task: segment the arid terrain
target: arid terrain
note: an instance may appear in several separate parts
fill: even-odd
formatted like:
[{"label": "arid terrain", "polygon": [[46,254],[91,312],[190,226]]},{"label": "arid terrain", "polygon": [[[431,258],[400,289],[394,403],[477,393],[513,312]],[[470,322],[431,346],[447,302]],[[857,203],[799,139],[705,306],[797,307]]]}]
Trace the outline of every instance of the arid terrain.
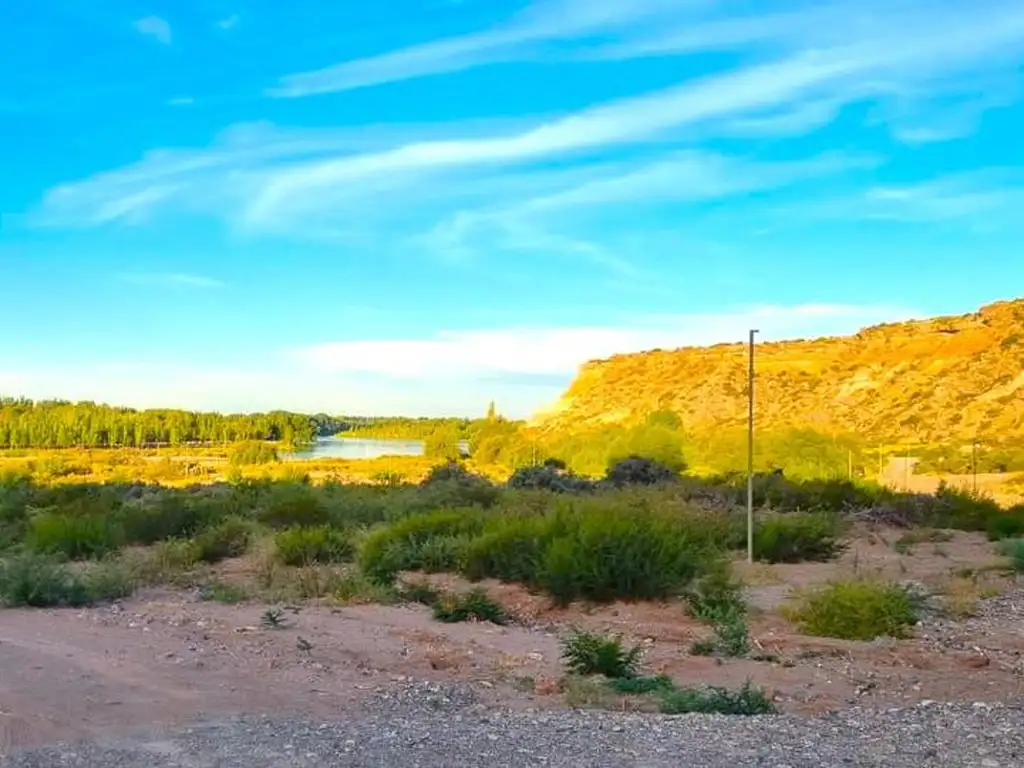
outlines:
[{"label": "arid terrain", "polygon": [[[921,443],[984,438],[1004,440],[1024,434],[1024,300],[993,303],[972,314],[874,326],[852,336],[758,344],[756,355],[759,428],[810,427],[826,433],[840,431],[858,435],[861,439],[904,440]],[[537,418],[537,426],[544,432],[560,433],[613,423],[634,423],[652,411],[667,410],[680,414],[685,430],[742,425],[746,417],[746,344],[721,344],[715,346],[625,354],[585,364],[560,401]]]},{"label": "arid terrain", "polygon": [[[1024,591],[981,535],[955,532],[933,541],[897,545],[904,531],[859,530],[841,559],[832,563],[738,566],[746,582],[753,652],[745,660],[692,656],[690,646],[709,632],[677,603],[618,603],[608,606],[559,608],[519,587],[486,582],[486,588],[516,619],[505,628],[487,623],[440,624],[420,605],[340,605],[331,601],[284,608],[285,627],[270,629],[260,623],[265,604],[224,605],[203,601],[197,591],[149,590],[125,600],[86,609],[21,609],[0,611],[0,753],[57,741],[108,740],[144,729],[177,727],[240,715],[292,716],[334,721],[393,688],[419,681],[465,684],[486,705],[519,711],[555,711],[570,707],[644,710],[643,698],[615,696],[596,685],[565,684],[559,642],[571,626],[618,634],[647,648],[641,667],[692,685],[738,686],[748,679],[767,690],[782,711],[807,717],[841,709],[906,707],[928,701],[1003,704],[1024,702]],[[856,574],[913,583],[925,603],[911,639],[856,642],[804,637],[779,612],[793,590]],[[243,557],[217,566],[224,581],[249,579],[250,563]],[[461,586],[453,576],[428,577],[447,589]]]}]

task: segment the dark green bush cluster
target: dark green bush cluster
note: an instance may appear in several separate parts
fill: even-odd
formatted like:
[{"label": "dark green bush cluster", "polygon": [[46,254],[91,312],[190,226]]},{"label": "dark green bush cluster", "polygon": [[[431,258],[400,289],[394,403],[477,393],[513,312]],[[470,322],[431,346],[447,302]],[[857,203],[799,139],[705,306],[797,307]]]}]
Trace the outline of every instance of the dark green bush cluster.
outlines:
[{"label": "dark green bush cluster", "polygon": [[787,611],[788,616],[797,623],[803,633],[812,635],[852,640],[869,640],[883,636],[899,638],[908,637],[917,620],[914,597],[904,588],[898,585],[878,583],[864,580],[856,580],[835,583],[806,595],[797,606]]},{"label": "dark green bush cluster", "polygon": [[459,462],[451,461],[433,468],[420,485],[422,498],[435,508],[440,507],[466,507],[470,506],[489,507],[496,503],[500,497],[502,491],[485,477],[470,472]]},{"label": "dark green bush cluster", "polygon": [[998,541],[1003,539],[1024,537],[1024,504],[1018,504],[998,514],[993,514],[989,519],[986,526],[986,533],[989,541]]},{"label": "dark green bush cluster", "polygon": [[10,607],[26,606],[31,607],[78,607],[101,601],[126,597],[134,591],[134,584],[127,573],[114,564],[99,564],[82,571],[75,571],[58,559],[42,555],[23,554],[0,560],[0,604]]},{"label": "dark green bush cluster", "polygon": [[278,559],[285,565],[299,566],[317,563],[321,564],[347,562],[354,557],[355,549],[349,536],[342,531],[327,526],[293,527],[278,532],[275,536],[275,546]]},{"label": "dark green bush cluster", "polygon": [[526,510],[502,512],[446,511],[406,518],[369,534],[358,559],[366,575],[388,584],[400,570],[457,571],[472,579],[493,578],[520,583],[542,590],[562,604],[581,599],[603,602],[623,598],[665,598],[679,593],[702,569],[710,554],[720,521],[709,522],[701,515],[686,516],[649,508],[642,504],[626,505],[613,500],[574,500],[534,514]]},{"label": "dark green bush cluster", "polygon": [[197,535],[194,541],[194,552],[197,560],[208,563],[215,563],[228,558],[238,557],[246,553],[254,533],[254,528],[250,521],[240,517],[228,517],[215,526],[203,531]]},{"label": "dark green bush cluster", "polygon": [[636,485],[647,486],[666,485],[678,481],[679,477],[678,472],[656,460],[636,455],[631,455],[616,461],[609,466],[605,476],[605,481],[615,487],[620,487]]},{"label": "dark green bush cluster", "polygon": [[774,514],[759,520],[755,528],[754,541],[754,555],[757,560],[772,563],[825,562],[839,555],[843,548],[840,541],[841,527],[837,516],[820,513],[790,513],[786,514]]},{"label": "dark green bush cluster", "polygon": [[43,554],[61,555],[70,559],[84,559],[101,557],[118,549],[123,541],[122,531],[116,525],[98,515],[50,512],[33,515],[29,521],[25,544],[31,551]]},{"label": "dark green bush cluster", "polygon": [[507,482],[507,488],[522,490],[526,489],[541,490],[559,493],[578,493],[594,491],[595,486],[593,482],[556,466],[545,464],[546,465],[520,468],[511,475]]},{"label": "dark green bush cluster", "polygon": [[383,584],[391,584],[399,572],[409,570],[432,572],[460,570],[463,554],[469,535],[479,532],[483,522],[478,514],[472,511],[443,510],[436,512],[402,519],[391,525],[372,532],[365,539],[358,558],[359,565],[369,578]]}]

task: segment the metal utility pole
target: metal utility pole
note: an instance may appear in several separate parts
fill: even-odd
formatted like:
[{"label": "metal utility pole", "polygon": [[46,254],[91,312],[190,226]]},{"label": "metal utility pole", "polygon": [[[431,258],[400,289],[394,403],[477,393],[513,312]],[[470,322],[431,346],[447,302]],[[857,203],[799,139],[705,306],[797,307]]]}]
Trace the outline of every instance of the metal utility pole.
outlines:
[{"label": "metal utility pole", "polygon": [[976,437],[972,442],[972,456],[973,492],[977,494],[977,453],[978,441]]},{"label": "metal utility pole", "polygon": [[748,466],[747,489],[747,554],[749,563],[754,563],[753,535],[754,527],[753,504],[754,445],[754,379],[755,375],[754,356],[755,336],[759,331],[753,328],[749,333],[749,359],[748,382]]}]

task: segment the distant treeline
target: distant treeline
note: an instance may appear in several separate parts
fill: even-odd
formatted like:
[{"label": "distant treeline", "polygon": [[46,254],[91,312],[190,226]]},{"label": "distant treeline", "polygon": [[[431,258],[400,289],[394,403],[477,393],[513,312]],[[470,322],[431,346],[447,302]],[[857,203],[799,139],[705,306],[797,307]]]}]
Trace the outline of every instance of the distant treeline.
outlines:
[{"label": "distant treeline", "polygon": [[454,435],[459,439],[467,439],[475,420],[462,418],[437,418],[380,417],[376,418],[351,418],[347,420],[350,425],[346,431],[350,436],[394,439],[425,440],[432,435],[439,432]]},{"label": "distant treeline", "polygon": [[22,398],[0,398],[0,448],[134,447],[204,443],[226,443],[247,440],[260,440],[299,444],[311,442],[317,434],[317,423],[309,416],[281,411],[235,415],[167,409],[138,410],[86,402],[50,401],[34,401]]}]

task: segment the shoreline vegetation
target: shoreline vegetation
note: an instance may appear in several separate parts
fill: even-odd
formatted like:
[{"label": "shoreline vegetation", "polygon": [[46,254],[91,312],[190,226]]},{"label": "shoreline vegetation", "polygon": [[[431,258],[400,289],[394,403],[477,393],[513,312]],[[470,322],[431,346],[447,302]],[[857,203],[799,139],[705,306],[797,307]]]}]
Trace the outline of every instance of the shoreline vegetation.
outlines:
[{"label": "shoreline vegetation", "polygon": [[[47,482],[91,481],[104,482],[154,481],[180,485],[243,478],[292,478],[306,476],[315,482],[418,482],[438,462],[467,460],[471,470],[501,483],[517,470],[553,462],[584,478],[600,478],[611,464],[630,455],[650,458],[678,472],[701,477],[730,476],[746,471],[746,430],[726,428],[701,432],[687,431],[673,411],[655,411],[639,422],[566,433],[551,432],[501,417],[492,403],[485,418],[423,418],[304,415],[283,411],[230,415],[169,409],[138,410],[97,404],[0,398],[0,471],[28,472]],[[753,465],[758,473],[782,472],[794,480],[835,479],[873,482],[909,490],[933,489],[916,481],[925,476],[950,477],[957,485],[1013,498],[1024,491],[1024,446],[1010,442],[917,444],[905,441],[871,444],[852,435],[797,427],[757,430]],[[395,456],[345,459],[305,458],[294,464],[280,461],[282,454],[314,445],[319,437],[422,440],[423,457]]]}]

